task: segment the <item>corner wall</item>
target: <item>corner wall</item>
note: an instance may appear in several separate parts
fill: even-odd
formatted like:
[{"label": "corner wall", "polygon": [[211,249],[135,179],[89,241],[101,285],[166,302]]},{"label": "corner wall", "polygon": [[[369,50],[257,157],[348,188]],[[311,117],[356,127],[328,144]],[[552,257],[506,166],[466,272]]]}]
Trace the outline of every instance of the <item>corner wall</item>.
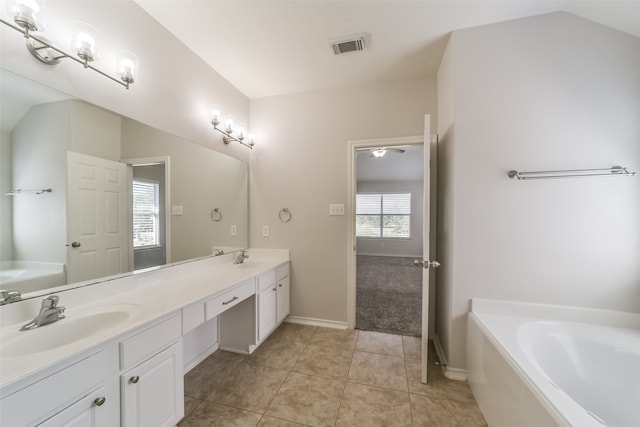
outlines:
[{"label": "corner wall", "polygon": [[452,49],[452,97],[441,106],[452,105],[455,140],[445,167],[451,170],[446,197],[451,201],[442,233],[450,237],[451,272],[445,283],[445,311],[449,311],[446,350],[450,367],[465,369],[465,321],[471,298],[476,297],[640,312],[640,178],[600,177],[530,181],[515,181],[506,177],[508,169],[537,170],[600,168],[621,165],[640,172],[640,39],[563,12],[457,31]]},{"label": "corner wall", "polygon": [[[365,87],[328,90],[251,100],[251,125],[256,129],[261,129],[260,142],[251,153],[250,212],[250,246],[260,248],[289,248],[291,252],[291,315],[346,323],[347,319],[347,216],[328,216],[329,203],[348,203],[348,141],[352,140],[420,135],[424,128],[424,114],[431,113],[434,119],[436,109],[435,78]],[[286,206],[292,213],[292,220],[288,223],[279,222],[278,212]],[[270,226],[270,238],[261,237],[264,224]]]}]

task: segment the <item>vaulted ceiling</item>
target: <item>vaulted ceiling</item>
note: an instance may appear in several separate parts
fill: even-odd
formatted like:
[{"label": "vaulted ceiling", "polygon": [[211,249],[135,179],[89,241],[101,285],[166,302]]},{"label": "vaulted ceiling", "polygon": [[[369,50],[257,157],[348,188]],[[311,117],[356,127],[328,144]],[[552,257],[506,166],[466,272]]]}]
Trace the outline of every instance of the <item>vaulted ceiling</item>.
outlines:
[{"label": "vaulted ceiling", "polygon": [[[140,6],[247,96],[253,98],[323,89],[429,77],[435,75],[450,33],[454,30],[558,11],[565,11],[636,36],[640,38],[640,1],[536,1],[526,0],[496,1],[371,1],[325,1],[315,0],[283,1],[261,0],[256,1],[182,0],[135,0]],[[334,56],[328,40],[355,33],[367,33],[367,46],[364,51]]]}]

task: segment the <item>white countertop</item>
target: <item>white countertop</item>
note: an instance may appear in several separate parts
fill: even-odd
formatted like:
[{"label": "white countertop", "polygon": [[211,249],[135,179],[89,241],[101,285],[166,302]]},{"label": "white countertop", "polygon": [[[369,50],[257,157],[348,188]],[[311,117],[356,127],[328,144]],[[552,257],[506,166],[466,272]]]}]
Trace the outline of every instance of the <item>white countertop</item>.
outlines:
[{"label": "white countertop", "polygon": [[[115,279],[110,281],[56,293],[59,297],[59,306],[66,306],[66,319],[28,331],[19,332],[19,328],[38,314],[42,297],[1,307],[0,314],[2,321],[0,331],[0,396],[4,395],[7,387],[31,375],[130,332],[148,323],[177,311],[190,304],[221,294],[248,279],[289,261],[289,250],[249,249],[249,257],[244,264],[236,265],[232,264],[233,254],[206,258]],[[123,312],[126,320],[75,341],[44,351],[18,356],[9,353],[12,341],[19,340],[26,334],[38,335],[49,338],[57,332],[62,333],[74,319],[90,314],[114,311]]]}]

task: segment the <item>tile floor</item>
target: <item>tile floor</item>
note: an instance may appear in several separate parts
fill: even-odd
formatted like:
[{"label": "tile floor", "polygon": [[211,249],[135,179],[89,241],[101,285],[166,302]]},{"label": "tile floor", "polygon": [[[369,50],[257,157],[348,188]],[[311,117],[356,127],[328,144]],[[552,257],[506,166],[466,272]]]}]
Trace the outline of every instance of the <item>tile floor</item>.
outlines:
[{"label": "tile floor", "polygon": [[431,360],[429,367],[429,385],[420,383],[420,338],[356,330],[347,331],[284,323],[250,356],[219,351],[210,356],[185,376],[185,418],[180,422],[179,427],[198,426],[368,426],[441,426],[480,427],[486,425],[467,383],[447,379]]}]

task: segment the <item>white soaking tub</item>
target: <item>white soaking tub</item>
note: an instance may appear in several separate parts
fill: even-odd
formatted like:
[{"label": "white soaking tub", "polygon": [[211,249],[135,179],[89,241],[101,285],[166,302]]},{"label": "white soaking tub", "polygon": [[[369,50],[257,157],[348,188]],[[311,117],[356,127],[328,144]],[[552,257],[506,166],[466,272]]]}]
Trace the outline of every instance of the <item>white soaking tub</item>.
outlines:
[{"label": "white soaking tub", "polygon": [[490,427],[514,426],[640,427],[640,314],[578,308],[483,300],[472,300],[472,311],[468,316],[467,341],[467,360],[469,384]]}]

